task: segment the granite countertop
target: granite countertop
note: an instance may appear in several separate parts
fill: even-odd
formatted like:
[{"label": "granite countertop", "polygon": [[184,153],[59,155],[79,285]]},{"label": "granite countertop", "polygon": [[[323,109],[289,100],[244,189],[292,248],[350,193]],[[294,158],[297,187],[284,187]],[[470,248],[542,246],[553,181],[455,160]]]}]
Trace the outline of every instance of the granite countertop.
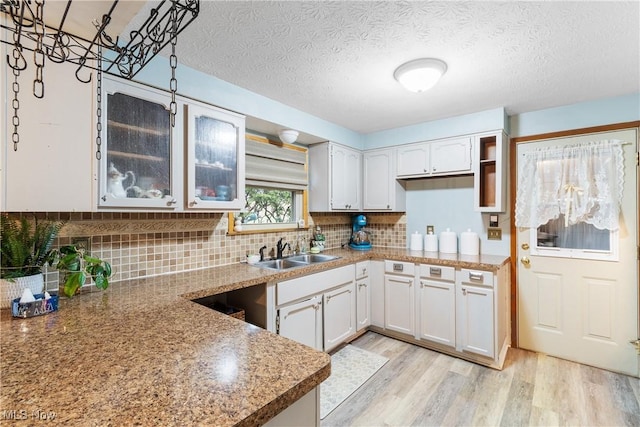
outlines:
[{"label": "granite countertop", "polygon": [[7,423],[9,411],[15,411],[14,418],[25,416],[32,421],[43,416],[54,422],[69,425],[177,425],[190,424],[213,425],[258,425],[267,421],[321,383],[330,373],[330,359],[328,355],[194,303],[192,299],[340,266],[367,259],[389,259],[490,270],[494,271],[509,261],[509,257],[491,256],[470,257],[412,252],[404,249],[376,249],[367,253],[341,249],[324,252],[341,257],[334,261],[284,272],[277,272],[241,264],[114,283],[104,292],[90,292],[71,299],[61,299],[58,312],[29,319],[13,319],[9,309],[0,310],[1,342],[0,412]]}]

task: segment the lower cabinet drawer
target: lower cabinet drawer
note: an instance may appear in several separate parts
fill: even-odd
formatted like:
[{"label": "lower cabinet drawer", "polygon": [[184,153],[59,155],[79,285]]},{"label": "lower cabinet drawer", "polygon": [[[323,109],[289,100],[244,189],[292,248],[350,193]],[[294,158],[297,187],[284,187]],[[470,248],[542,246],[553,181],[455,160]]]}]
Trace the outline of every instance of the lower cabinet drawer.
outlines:
[{"label": "lower cabinet drawer", "polygon": [[488,286],[493,286],[493,282],[494,276],[492,272],[479,270],[461,269],[460,273],[461,275],[461,282],[470,284]]}]

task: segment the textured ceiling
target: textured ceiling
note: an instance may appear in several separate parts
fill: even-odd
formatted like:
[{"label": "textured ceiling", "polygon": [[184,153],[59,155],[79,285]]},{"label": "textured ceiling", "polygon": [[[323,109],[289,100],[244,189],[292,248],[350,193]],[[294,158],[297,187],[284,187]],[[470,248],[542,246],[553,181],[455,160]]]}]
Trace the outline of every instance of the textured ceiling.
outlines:
[{"label": "textured ceiling", "polygon": [[[640,92],[640,2],[392,2],[336,1],[205,1],[201,3],[201,14],[178,38],[178,58],[181,63],[313,115],[361,133],[366,133],[505,106],[509,115],[595,99]],[[421,57],[437,57],[448,64],[448,70],[437,86],[427,92],[418,94],[406,91],[393,79],[393,70],[404,62]]]}]

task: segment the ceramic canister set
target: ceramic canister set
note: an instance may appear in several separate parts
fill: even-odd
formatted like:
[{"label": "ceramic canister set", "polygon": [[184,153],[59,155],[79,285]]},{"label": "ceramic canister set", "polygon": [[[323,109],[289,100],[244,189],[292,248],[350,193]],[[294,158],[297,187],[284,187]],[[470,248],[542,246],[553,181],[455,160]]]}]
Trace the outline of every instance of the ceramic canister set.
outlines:
[{"label": "ceramic canister set", "polygon": [[468,229],[467,231],[460,233],[459,248],[458,247],[458,237],[456,233],[448,228],[441,232],[439,237],[435,234],[430,233],[423,236],[417,231],[411,234],[410,245],[410,251],[438,252],[450,254],[454,254],[459,253],[463,255],[479,255],[479,239],[478,234]]}]

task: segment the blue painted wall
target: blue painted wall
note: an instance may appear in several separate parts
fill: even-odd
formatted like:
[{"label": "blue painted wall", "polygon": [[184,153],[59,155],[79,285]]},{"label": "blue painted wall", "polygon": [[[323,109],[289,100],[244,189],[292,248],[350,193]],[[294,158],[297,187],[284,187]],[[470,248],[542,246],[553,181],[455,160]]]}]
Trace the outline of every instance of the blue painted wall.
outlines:
[{"label": "blue painted wall", "polygon": [[[526,113],[508,117],[505,110],[501,108],[363,135],[339,126],[185,66],[181,65],[177,69],[178,87],[180,94],[228,109],[360,149],[372,149],[505,128],[511,137],[529,135],[608,124],[640,120],[640,93],[570,105]],[[407,186],[407,243],[410,234],[417,230],[424,235],[427,225],[434,225],[437,233],[447,228],[460,233],[470,228],[481,236],[481,252],[509,256],[510,246],[509,224],[510,220],[508,213],[498,215],[503,234],[502,241],[487,241],[488,215],[473,211],[473,179],[469,176],[408,181]],[[158,57],[143,70],[137,80],[162,88],[167,88],[170,75],[168,61],[164,58]]]}]

